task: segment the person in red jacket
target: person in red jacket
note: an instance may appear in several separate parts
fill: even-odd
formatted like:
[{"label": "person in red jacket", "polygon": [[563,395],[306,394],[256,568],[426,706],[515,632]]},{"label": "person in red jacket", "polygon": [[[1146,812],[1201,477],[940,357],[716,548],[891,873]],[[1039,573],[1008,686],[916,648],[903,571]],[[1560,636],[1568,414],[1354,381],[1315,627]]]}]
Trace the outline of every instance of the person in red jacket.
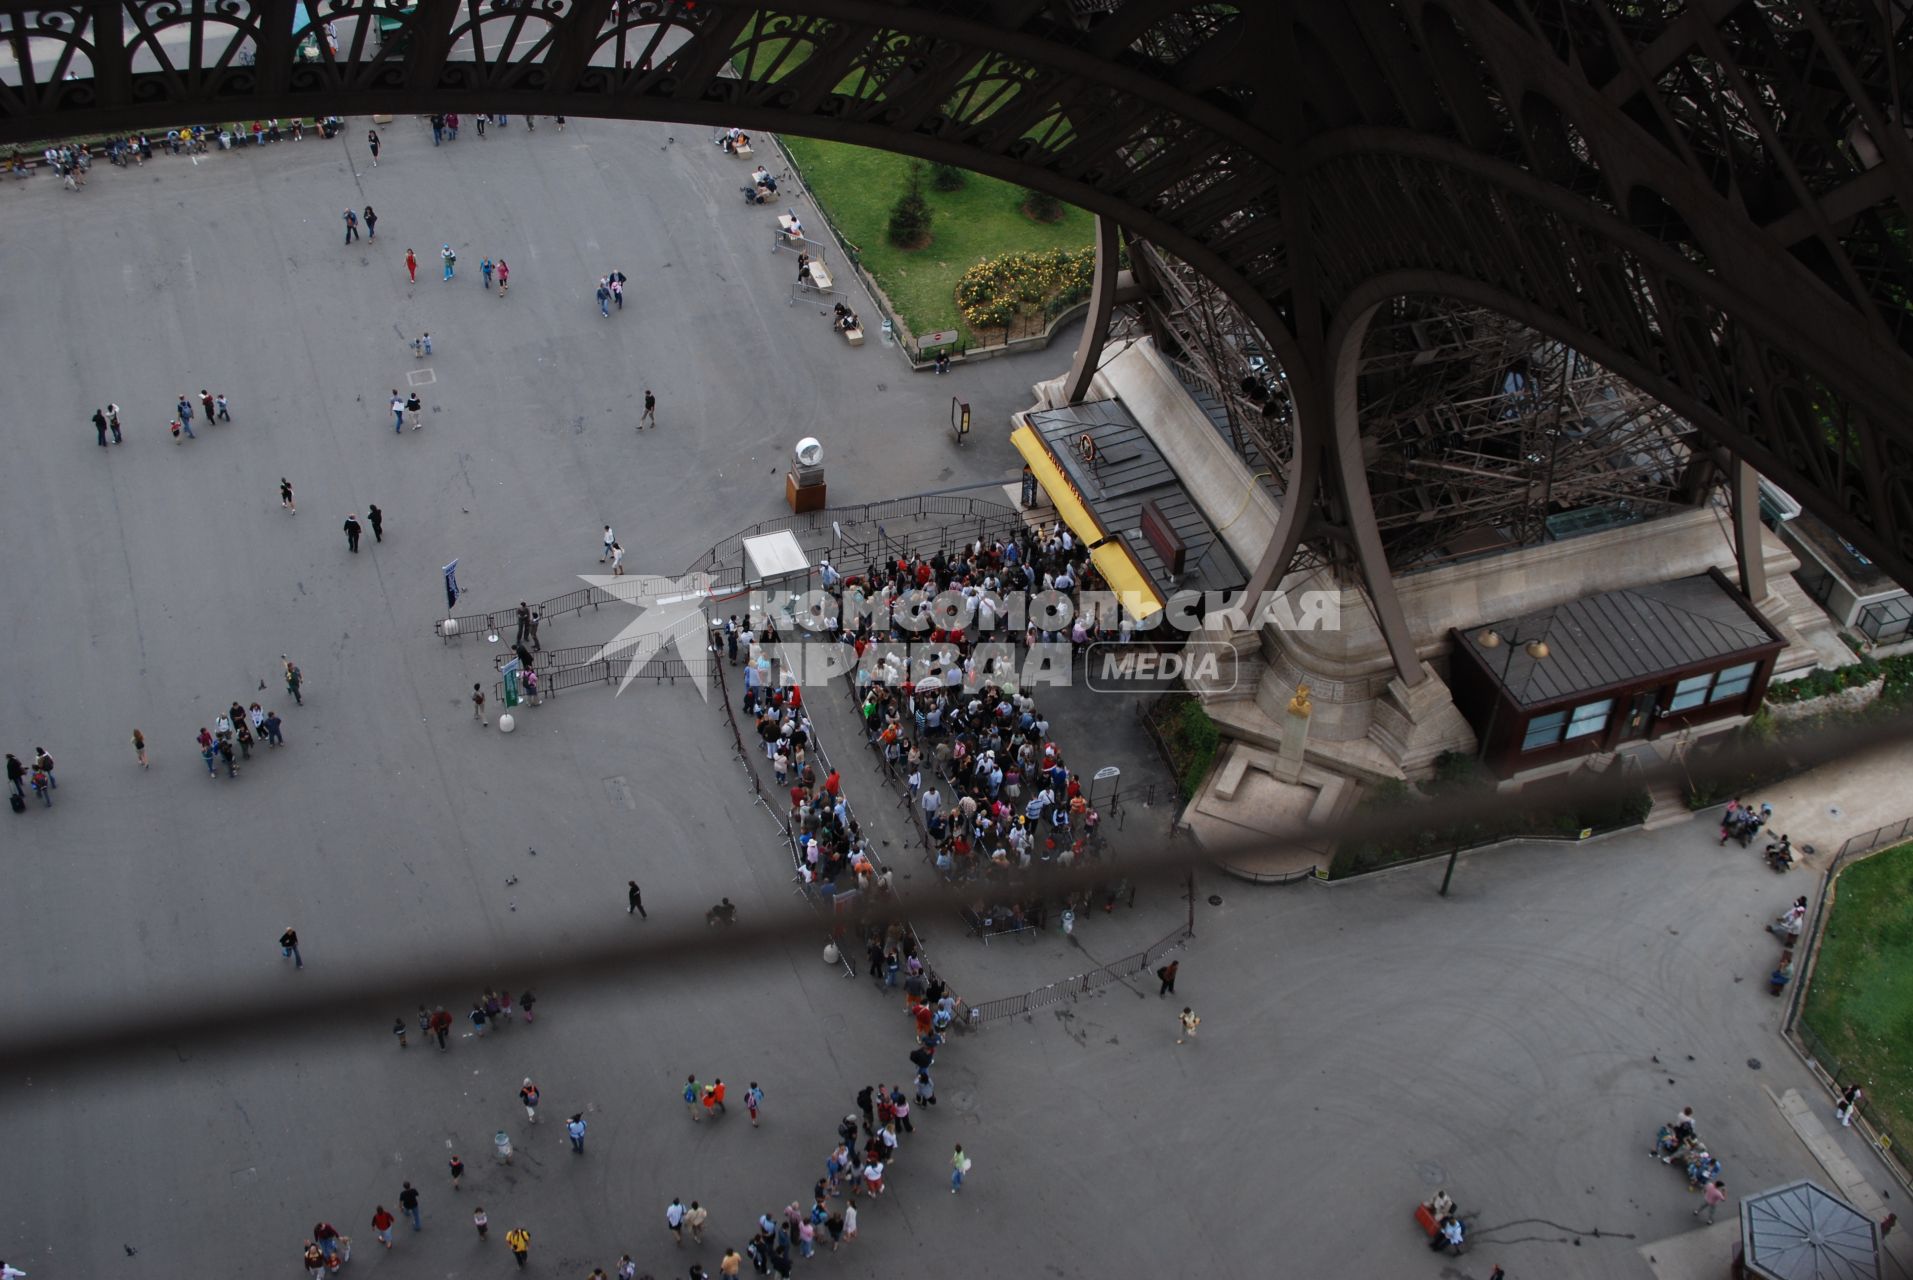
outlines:
[{"label": "person in red jacket", "polygon": [[395,1222],[395,1217],[381,1204],[377,1206],[371,1222],[378,1237],[387,1249],[392,1248],[391,1229]]},{"label": "person in red jacket", "polygon": [[453,1024],[451,1014],[441,1005],[436,1010],[432,1016],[431,1023],[431,1030],[442,1052],[447,1050],[447,1038]]}]

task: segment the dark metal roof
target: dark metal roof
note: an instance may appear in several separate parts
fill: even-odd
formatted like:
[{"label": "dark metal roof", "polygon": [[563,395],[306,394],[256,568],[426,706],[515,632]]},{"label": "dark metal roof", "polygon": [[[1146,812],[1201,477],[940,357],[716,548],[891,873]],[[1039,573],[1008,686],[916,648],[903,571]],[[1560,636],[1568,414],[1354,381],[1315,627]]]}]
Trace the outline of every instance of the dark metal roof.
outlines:
[{"label": "dark metal roof", "polygon": [[[1541,612],[1472,628],[1459,637],[1519,705],[1543,704],[1693,666],[1725,660],[1785,642],[1725,581],[1712,573],[1584,597]],[[1534,640],[1546,641],[1548,656],[1536,659],[1526,648]],[[1482,638],[1491,631],[1502,637],[1499,646],[1483,645]]]},{"label": "dark metal roof", "polygon": [[[1165,595],[1182,588],[1220,590],[1241,587],[1248,577],[1147,433],[1120,400],[1104,400],[1035,411],[1026,416],[1104,530],[1121,535],[1151,581]],[[1152,500],[1186,547],[1184,578],[1177,581],[1141,532],[1141,507]],[[1095,463],[1085,462],[1077,442],[1087,433],[1095,443]]]},{"label": "dark metal roof", "polygon": [[1740,1205],[1742,1251],[1751,1274],[1771,1280],[1880,1280],[1878,1227],[1869,1217],[1810,1180],[1802,1180],[1744,1198]]}]

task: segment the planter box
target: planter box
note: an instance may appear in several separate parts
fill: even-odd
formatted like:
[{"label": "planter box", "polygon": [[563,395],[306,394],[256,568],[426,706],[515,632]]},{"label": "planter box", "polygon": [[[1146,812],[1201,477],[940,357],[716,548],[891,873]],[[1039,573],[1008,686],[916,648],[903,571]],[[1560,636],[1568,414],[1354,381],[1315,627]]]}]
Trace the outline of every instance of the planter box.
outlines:
[{"label": "planter box", "polygon": [[1847,688],[1813,699],[1787,703],[1769,703],[1766,709],[1773,720],[1782,723],[1803,720],[1833,712],[1842,713],[1856,711],[1876,700],[1883,689],[1885,678],[1883,674],[1866,684]]}]

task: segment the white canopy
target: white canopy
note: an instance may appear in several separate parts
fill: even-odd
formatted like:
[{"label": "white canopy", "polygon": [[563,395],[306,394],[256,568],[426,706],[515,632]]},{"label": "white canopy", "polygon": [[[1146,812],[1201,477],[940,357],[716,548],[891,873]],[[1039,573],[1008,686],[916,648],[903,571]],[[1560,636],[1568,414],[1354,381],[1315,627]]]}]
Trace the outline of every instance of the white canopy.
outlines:
[{"label": "white canopy", "polygon": [[811,567],[807,556],[794,533],[789,530],[779,531],[748,537],[743,540],[747,581],[761,582],[807,573]]}]

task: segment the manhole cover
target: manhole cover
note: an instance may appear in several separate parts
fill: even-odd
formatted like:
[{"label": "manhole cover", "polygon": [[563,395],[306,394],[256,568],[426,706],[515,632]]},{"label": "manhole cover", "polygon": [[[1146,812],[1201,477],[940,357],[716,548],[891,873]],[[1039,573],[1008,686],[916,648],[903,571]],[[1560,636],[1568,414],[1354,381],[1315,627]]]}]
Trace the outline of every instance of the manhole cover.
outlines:
[{"label": "manhole cover", "polygon": [[1801,847],[1803,854],[1810,856],[1816,854],[1816,849],[1814,845],[1810,844],[1803,844]]},{"label": "manhole cover", "polygon": [[1757,1070],[1761,1069],[1762,1065],[1761,1061],[1757,1058],[1751,1058],[1747,1060],[1747,1065],[1752,1069]]},{"label": "manhole cover", "polygon": [[1210,906],[1220,906],[1223,900],[1220,895],[1211,894],[1207,900]]}]

